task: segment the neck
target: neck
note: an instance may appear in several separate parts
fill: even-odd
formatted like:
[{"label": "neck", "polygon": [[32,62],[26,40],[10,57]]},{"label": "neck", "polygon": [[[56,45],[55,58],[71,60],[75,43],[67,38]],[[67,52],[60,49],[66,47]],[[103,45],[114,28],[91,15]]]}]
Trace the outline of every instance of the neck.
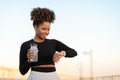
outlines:
[{"label": "neck", "polygon": [[46,39],[40,38],[37,36],[36,36],[32,39],[36,42],[42,42]]}]

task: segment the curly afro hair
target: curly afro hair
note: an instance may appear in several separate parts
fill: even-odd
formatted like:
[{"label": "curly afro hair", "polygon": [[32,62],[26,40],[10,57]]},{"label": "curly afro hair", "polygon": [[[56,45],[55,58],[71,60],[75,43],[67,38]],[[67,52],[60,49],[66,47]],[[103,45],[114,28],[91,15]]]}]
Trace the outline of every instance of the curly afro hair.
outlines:
[{"label": "curly afro hair", "polygon": [[38,25],[44,22],[45,21],[52,23],[51,22],[53,23],[55,19],[55,13],[53,11],[46,8],[42,8],[38,7],[39,8],[34,8],[32,12],[31,10],[31,20],[33,20],[33,26]]}]

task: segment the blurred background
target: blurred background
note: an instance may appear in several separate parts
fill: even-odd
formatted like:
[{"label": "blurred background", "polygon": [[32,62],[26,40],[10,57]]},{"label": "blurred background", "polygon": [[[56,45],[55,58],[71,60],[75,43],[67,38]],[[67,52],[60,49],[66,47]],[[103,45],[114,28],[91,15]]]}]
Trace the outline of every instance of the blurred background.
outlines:
[{"label": "blurred background", "polygon": [[120,62],[119,64],[120,58],[120,0],[58,0],[18,0],[1,0],[0,3],[0,80],[6,80],[4,79],[11,80],[9,79],[16,80],[26,80],[27,76],[28,76],[30,71],[25,75],[23,76],[20,74],[18,69],[19,65],[19,55],[20,47],[22,43],[33,38],[34,36],[34,30],[32,25],[32,21],[30,19],[30,13],[33,8],[40,7],[45,7],[50,9],[54,11],[56,15],[56,19],[55,21],[51,26],[51,30],[50,34],[47,38],[51,39],[55,39],[59,40],[63,42],[72,48],[73,48],[78,52],[78,56],[77,56],[73,58],[62,58],[59,63],[56,64],[57,72],[61,79],[62,80],[84,80],[82,79],[91,80],[96,79],[103,80],[108,80],[112,79],[116,80],[120,80]]}]

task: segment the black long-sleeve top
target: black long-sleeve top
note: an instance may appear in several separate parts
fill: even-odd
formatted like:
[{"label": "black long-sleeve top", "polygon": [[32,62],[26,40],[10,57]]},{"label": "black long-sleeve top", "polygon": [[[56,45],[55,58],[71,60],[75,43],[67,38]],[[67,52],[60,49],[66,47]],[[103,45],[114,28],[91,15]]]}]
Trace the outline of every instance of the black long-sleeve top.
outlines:
[{"label": "black long-sleeve top", "polygon": [[[21,73],[22,75],[23,73],[23,75],[27,73],[30,68],[30,67],[39,65],[52,64],[54,65],[55,64],[53,60],[53,56],[57,50],[59,53],[60,51],[64,51],[66,52],[66,56],[64,57],[73,57],[77,55],[77,52],[73,49],[71,48],[59,41],[54,39],[45,39],[45,41],[40,43],[36,42],[32,39],[30,40],[25,42],[21,45],[19,63],[20,63],[19,65],[19,69]],[[29,48],[30,50],[30,44],[32,43],[37,43],[38,51],[39,49],[38,54],[38,62],[34,62],[28,63],[27,54]]]}]

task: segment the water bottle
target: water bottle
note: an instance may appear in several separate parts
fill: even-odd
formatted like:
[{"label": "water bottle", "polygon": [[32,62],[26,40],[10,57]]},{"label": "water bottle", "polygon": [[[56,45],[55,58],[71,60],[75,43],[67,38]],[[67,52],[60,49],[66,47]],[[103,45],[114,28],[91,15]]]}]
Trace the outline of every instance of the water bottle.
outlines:
[{"label": "water bottle", "polygon": [[30,43],[30,51],[34,53],[35,57],[34,55],[34,58],[31,58],[30,61],[33,62],[37,62],[38,60],[38,51],[37,44],[36,43],[32,43],[31,45]]}]

